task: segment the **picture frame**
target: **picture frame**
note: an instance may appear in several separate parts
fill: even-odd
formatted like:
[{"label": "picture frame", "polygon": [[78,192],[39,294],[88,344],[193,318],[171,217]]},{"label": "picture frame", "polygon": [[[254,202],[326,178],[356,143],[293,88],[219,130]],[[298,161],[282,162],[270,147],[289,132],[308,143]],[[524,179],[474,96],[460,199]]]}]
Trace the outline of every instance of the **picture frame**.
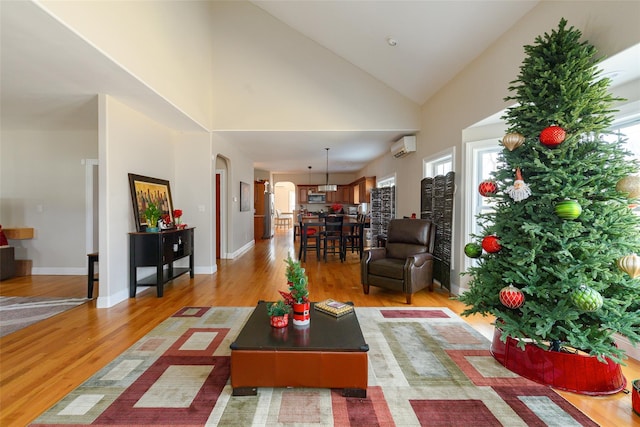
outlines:
[{"label": "picture frame", "polygon": [[242,212],[251,210],[250,209],[250,185],[247,183],[241,181],[240,184],[240,211]]},{"label": "picture frame", "polygon": [[144,214],[148,204],[151,201],[155,202],[160,208],[162,215],[168,214],[173,222],[173,206],[169,180],[155,178],[129,173],[128,175],[135,222],[137,232],[144,232],[148,226],[147,220]]}]

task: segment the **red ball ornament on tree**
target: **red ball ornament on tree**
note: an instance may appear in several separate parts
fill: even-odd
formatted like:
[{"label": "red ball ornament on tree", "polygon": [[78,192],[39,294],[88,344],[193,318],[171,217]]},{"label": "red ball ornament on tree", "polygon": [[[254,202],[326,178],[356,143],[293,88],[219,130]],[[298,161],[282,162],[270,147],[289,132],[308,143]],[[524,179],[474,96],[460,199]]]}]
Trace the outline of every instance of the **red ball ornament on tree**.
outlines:
[{"label": "red ball ornament on tree", "polygon": [[525,298],[523,292],[519,289],[513,286],[512,284],[501,289],[499,293],[499,298],[501,303],[505,306],[512,309],[516,309],[520,307],[524,304]]},{"label": "red ball ornament on tree", "polygon": [[486,252],[491,253],[496,253],[500,251],[501,250],[501,246],[499,242],[499,240],[497,236],[487,236],[483,238],[482,243],[482,247]]},{"label": "red ball ornament on tree", "polygon": [[482,182],[481,182],[478,188],[479,193],[483,196],[486,197],[494,195],[497,191],[497,185],[496,183],[492,181],[487,180]]},{"label": "red ball ornament on tree", "polygon": [[558,126],[551,126],[544,129],[540,134],[539,139],[542,144],[550,148],[556,147],[562,143],[565,139],[566,133],[564,129]]}]

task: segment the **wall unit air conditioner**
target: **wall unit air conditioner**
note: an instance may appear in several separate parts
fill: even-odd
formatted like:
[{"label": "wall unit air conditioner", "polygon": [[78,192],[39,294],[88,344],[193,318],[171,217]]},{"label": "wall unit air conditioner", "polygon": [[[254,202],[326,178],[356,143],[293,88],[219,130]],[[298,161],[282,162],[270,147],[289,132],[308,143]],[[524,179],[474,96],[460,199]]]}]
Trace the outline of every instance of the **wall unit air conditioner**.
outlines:
[{"label": "wall unit air conditioner", "polygon": [[392,155],[396,158],[400,158],[405,156],[410,153],[416,151],[416,136],[405,136],[393,143],[390,150]]}]

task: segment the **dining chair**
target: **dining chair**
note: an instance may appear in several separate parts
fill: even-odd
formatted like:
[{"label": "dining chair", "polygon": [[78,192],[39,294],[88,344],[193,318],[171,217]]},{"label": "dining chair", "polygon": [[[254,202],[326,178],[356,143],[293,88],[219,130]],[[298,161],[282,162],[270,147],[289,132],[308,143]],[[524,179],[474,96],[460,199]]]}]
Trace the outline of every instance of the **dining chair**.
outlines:
[{"label": "dining chair", "polygon": [[281,216],[281,211],[278,209],[276,209],[275,212],[275,227],[284,226],[286,225],[286,221]]},{"label": "dining chair", "polygon": [[366,219],[366,215],[358,214],[357,219],[355,224],[350,224],[348,233],[344,234],[342,243],[343,257],[346,259],[347,250],[351,250],[351,254],[357,252],[361,260],[362,257],[364,245],[364,231]]},{"label": "dining chair", "polygon": [[290,213],[282,213],[281,210],[277,209],[276,210],[275,226],[278,227],[280,226],[288,228],[291,226],[292,218],[292,214]]},{"label": "dining chair", "polygon": [[315,251],[318,260],[320,260],[320,256],[321,246],[320,248],[321,237],[320,233],[316,227],[304,222],[300,213],[297,217],[300,231],[300,246],[298,259],[306,263],[306,256],[307,252]]},{"label": "dining chair", "polygon": [[324,260],[326,263],[328,254],[338,254],[341,262],[344,260],[343,248],[342,250],[344,216],[340,215],[329,215],[324,218],[325,224],[324,230],[322,231],[323,251]]}]

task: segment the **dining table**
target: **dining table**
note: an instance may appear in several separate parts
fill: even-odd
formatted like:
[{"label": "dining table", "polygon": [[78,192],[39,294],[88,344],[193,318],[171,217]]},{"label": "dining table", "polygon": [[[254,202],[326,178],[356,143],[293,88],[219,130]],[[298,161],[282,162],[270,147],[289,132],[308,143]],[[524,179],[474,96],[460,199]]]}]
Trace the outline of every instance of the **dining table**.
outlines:
[{"label": "dining table", "polygon": [[[301,238],[299,260],[306,262],[306,256],[308,241],[308,230],[312,228],[316,230],[316,236],[319,236],[325,228],[324,216],[314,215],[301,215],[301,231],[300,236]],[[359,222],[356,218],[344,215],[343,222],[344,233],[352,233],[355,228],[361,224],[364,227],[366,223]],[[315,250],[317,255],[317,259],[320,260],[320,254],[321,250],[319,237],[313,237],[315,240]],[[362,234],[358,242],[360,242],[359,253],[362,254],[364,247],[364,239]]]}]

